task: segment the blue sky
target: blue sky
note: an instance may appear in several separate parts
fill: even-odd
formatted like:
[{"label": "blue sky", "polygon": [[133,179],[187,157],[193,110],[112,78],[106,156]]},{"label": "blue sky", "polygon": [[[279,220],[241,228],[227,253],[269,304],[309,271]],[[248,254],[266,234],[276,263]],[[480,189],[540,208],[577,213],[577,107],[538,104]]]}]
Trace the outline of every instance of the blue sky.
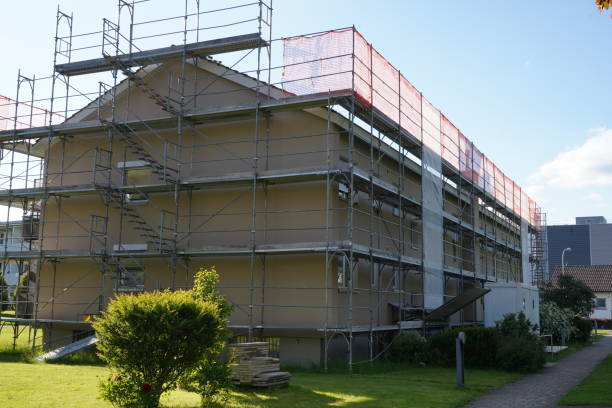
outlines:
[{"label": "blue sky", "polygon": [[[528,190],[544,209],[552,223],[569,222],[576,216],[603,215],[612,221],[612,80],[612,19],[606,14],[599,13],[592,1],[563,0],[496,2],[477,0],[432,2],[428,1],[318,1],[274,0],[273,37],[288,36],[353,25],[468,137],[508,175]],[[18,2],[3,2],[0,25],[3,42],[3,62],[0,67],[0,94],[14,97],[17,71],[20,67],[25,74],[50,75],[52,65],[56,2],[44,0],[22,0]],[[75,12],[75,33],[100,30],[102,17],[116,19],[116,0],[60,0],[62,11]],[[142,4],[135,14],[153,18],[182,14],[183,1],[154,1],[150,4]],[[222,6],[231,0],[202,1],[203,8]]]}]

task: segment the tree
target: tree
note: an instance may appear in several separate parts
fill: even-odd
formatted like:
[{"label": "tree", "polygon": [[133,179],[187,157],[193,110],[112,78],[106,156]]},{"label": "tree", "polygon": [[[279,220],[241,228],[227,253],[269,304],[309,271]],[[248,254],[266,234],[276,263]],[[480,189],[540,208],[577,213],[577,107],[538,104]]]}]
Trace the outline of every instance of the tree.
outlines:
[{"label": "tree", "polygon": [[176,388],[179,379],[201,361],[204,356],[218,349],[218,342],[224,329],[223,319],[216,304],[193,296],[192,291],[165,291],[144,293],[136,296],[126,294],[117,296],[109,305],[101,318],[95,321],[93,326],[99,339],[98,348],[100,356],[110,366],[112,373],[109,378],[101,383],[101,395],[115,406],[127,408],[149,408],[158,407],[160,398],[163,393]]},{"label": "tree", "polygon": [[612,8],[612,0],[595,0],[595,4],[598,6],[598,10],[601,11],[609,9],[611,6]]},{"label": "tree", "polygon": [[[601,12],[605,9],[606,10],[610,9],[612,6],[612,0],[595,0],[595,4],[597,5],[599,11]],[[612,13],[611,16],[612,18]]]},{"label": "tree", "polygon": [[558,344],[562,341],[563,338],[567,339],[573,335],[575,330],[572,320],[573,320],[574,314],[571,310],[562,308],[555,302],[547,301],[549,302],[542,302],[539,307],[540,317],[540,324],[541,334],[548,334],[553,336],[553,341]]},{"label": "tree", "polygon": [[595,294],[586,284],[569,275],[563,275],[558,278],[559,287],[554,287],[550,284],[543,290],[542,299],[543,302],[554,302],[561,308],[566,308],[570,310],[577,316],[588,317],[593,311],[595,304]]}]

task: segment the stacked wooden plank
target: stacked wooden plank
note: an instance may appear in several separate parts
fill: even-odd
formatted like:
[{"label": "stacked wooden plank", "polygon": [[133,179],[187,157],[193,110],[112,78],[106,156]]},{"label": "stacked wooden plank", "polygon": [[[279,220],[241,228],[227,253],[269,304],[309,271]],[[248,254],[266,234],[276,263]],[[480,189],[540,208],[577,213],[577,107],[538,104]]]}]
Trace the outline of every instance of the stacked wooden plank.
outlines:
[{"label": "stacked wooden plank", "polygon": [[268,343],[262,342],[255,342],[251,343],[240,343],[229,345],[230,357],[230,376],[233,383],[240,386],[266,387],[267,388],[288,385],[291,377],[289,373],[280,371],[280,363],[278,358],[268,357],[269,348]]}]

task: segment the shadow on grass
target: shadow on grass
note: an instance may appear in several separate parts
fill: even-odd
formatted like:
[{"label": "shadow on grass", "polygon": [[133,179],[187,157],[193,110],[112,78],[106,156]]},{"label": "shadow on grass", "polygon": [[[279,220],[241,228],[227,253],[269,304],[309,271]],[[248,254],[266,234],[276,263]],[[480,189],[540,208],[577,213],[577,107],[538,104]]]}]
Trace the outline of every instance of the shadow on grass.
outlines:
[{"label": "shadow on grass", "polygon": [[77,365],[81,365],[106,366],[105,362],[97,355],[97,351],[95,347],[90,347],[92,348],[85,349],[64,357],[54,360],[45,361],[48,364]]},{"label": "shadow on grass", "polygon": [[13,350],[11,346],[11,348],[0,348],[0,362],[11,363],[32,363],[34,360],[34,356],[31,350],[27,348],[17,348]]}]

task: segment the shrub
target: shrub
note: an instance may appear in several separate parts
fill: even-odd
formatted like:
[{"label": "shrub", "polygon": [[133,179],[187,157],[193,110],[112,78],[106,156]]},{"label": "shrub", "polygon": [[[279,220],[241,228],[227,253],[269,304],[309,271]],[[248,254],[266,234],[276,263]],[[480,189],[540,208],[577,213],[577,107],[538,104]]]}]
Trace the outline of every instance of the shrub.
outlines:
[{"label": "shrub", "polygon": [[129,408],[156,407],[155,396],[156,393],[146,387],[147,383],[142,378],[114,373],[109,376],[107,380],[100,382],[100,396],[111,403],[116,407]]},{"label": "shrub", "polygon": [[433,335],[429,340],[429,353],[430,361],[434,363],[450,366],[455,364],[456,337],[462,330],[466,335],[466,342],[464,348],[465,363],[467,367],[483,368],[496,367],[496,354],[499,342],[499,335],[496,328],[476,327],[466,327],[468,328],[447,330]]},{"label": "shrub", "polygon": [[227,362],[223,360],[215,359],[213,355],[201,360],[195,368],[181,379],[180,384],[181,388],[187,391],[196,393],[200,395],[202,402],[202,406],[206,407],[215,405],[215,399],[226,400],[228,396],[227,392],[231,385],[229,374],[229,367]]},{"label": "shrub", "polygon": [[386,353],[386,357],[389,361],[403,363],[411,363],[428,362],[428,342],[416,331],[407,331],[400,333],[393,338],[390,346]]},{"label": "shrub", "polygon": [[573,338],[579,342],[586,342],[590,339],[592,327],[592,321],[584,319],[580,317],[574,317],[572,324],[574,328],[574,334]]},{"label": "shrub", "polygon": [[226,341],[230,336],[230,332],[226,330],[227,320],[232,310],[232,305],[216,289],[219,279],[218,274],[214,267],[210,269],[201,269],[196,273],[193,289],[190,291],[193,297],[216,305],[221,319],[221,328],[218,332],[214,342],[208,353],[202,356],[200,360],[192,369],[185,372],[180,381],[180,386],[187,391],[199,393],[202,400],[202,406],[213,406],[215,398],[227,396],[227,391],[230,386],[228,362],[220,356]]},{"label": "shrub", "polygon": [[137,296],[127,295],[120,295],[110,303],[106,312],[93,325],[99,339],[98,348],[101,357],[111,368],[115,374],[101,384],[102,396],[116,406],[123,407],[158,407],[161,394],[176,387],[178,379],[200,361],[210,349],[216,346],[223,323],[217,305],[195,298],[189,291],[143,293]]},{"label": "shrub", "polygon": [[10,309],[9,289],[6,281],[0,272],[0,312],[4,310],[6,310]]},{"label": "shrub", "polygon": [[496,322],[496,328],[499,332],[501,336],[520,337],[527,336],[536,331],[538,326],[532,325],[523,312],[519,313],[511,313],[504,315],[502,320]]},{"label": "shrub", "polygon": [[587,317],[592,313],[595,305],[595,295],[591,288],[581,281],[569,275],[563,275],[558,278],[559,287],[554,287],[549,284],[542,293],[542,300],[545,302],[555,302],[559,307],[569,309],[578,316]]},{"label": "shrub", "polygon": [[599,329],[612,329],[612,319],[592,318],[591,318],[587,320],[589,320],[593,322],[593,324],[597,323],[598,330]]},{"label": "shrub", "polygon": [[541,334],[549,334],[553,336],[553,341],[556,343],[560,343],[562,338],[563,331],[565,331],[565,337],[566,339],[571,336],[574,330],[572,323],[573,313],[568,309],[563,309],[553,302],[544,302],[540,304],[540,320]]},{"label": "shrub", "polygon": [[498,367],[508,371],[531,372],[538,370],[545,364],[545,353],[543,343],[533,334],[517,337],[504,337],[500,343],[496,358],[498,362]]}]

